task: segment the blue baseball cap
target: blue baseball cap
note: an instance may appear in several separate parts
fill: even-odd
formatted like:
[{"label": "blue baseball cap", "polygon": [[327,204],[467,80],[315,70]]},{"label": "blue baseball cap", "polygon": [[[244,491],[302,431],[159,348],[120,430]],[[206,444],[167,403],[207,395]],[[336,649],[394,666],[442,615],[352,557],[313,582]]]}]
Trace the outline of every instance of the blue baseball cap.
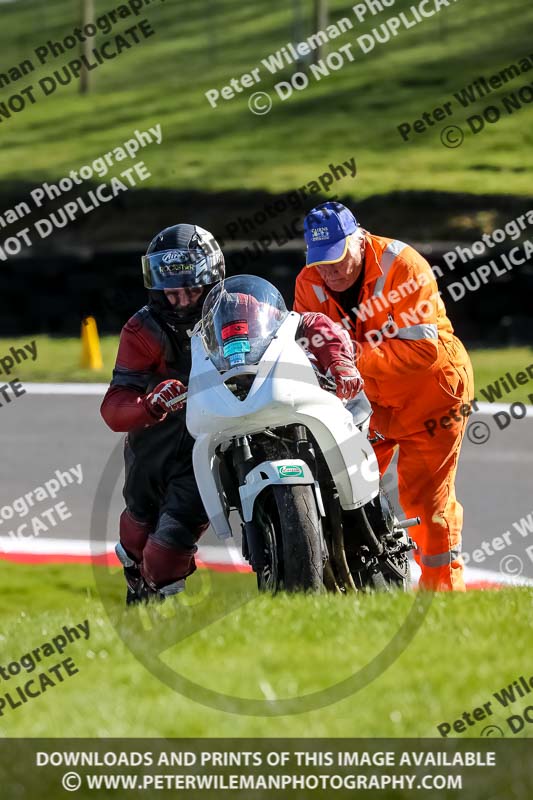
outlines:
[{"label": "blue baseball cap", "polygon": [[307,248],[306,263],[308,267],[323,263],[334,263],[344,258],[347,250],[347,237],[354,233],[359,226],[358,222],[350,210],[340,203],[332,201],[328,201],[316,207],[307,214],[304,221],[304,236]]}]

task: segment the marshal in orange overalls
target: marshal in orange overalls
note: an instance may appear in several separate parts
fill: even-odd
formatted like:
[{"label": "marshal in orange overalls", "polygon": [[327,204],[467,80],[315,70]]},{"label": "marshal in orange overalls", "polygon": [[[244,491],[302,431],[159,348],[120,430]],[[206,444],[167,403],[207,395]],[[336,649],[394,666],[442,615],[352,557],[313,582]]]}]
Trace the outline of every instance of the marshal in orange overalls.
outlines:
[{"label": "marshal in orange overalls", "polygon": [[[350,333],[358,354],[357,365],[365,381],[365,391],[373,407],[372,427],[386,438],[374,446],[382,475],[386,471],[398,446],[398,485],[400,502],[407,517],[421,516],[422,524],[409,530],[417,545],[415,557],[422,570],[421,587],[438,590],[464,590],[463,565],[460,555],[463,510],[455,495],[455,481],[458,459],[467,418],[457,411],[473,399],[474,386],[472,368],[467,352],[454,334],[429,263],[411,247],[400,241],[365,233],[366,242],[362,283],[357,306],[352,310],[343,308],[321,278],[316,266],[305,267],[297,277],[294,309],[299,312],[319,310],[344,325]],[[431,436],[424,422],[436,419],[438,424]]]}]

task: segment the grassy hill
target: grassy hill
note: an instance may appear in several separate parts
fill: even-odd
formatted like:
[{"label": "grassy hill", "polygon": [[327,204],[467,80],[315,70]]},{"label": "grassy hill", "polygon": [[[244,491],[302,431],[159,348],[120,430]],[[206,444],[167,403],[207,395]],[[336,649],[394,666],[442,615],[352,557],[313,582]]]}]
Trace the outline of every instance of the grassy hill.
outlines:
[{"label": "grassy hill", "polygon": [[[288,67],[271,76],[260,61],[290,41],[302,41],[313,32],[311,0],[302,1],[302,24],[294,27],[292,5],[281,0],[259,0],[251,5],[231,0],[202,0],[189,4],[174,0],[154,1],[139,16],[121,20],[109,35],[98,34],[96,46],[146,17],[155,34],[92,71],[94,90],[82,97],[75,82],[44,98],[39,91],[36,103],[0,123],[0,175],[4,183],[57,179],[124,142],[134,130],[162,124],[163,144],[148,147],[142,154],[153,176],[150,186],[211,193],[243,189],[281,192],[308,183],[326,170],[328,164],[355,157],[358,171],[356,179],[343,178],[332,190],[356,199],[401,190],[531,195],[532,143],[531,106],[524,107],[474,136],[464,124],[467,117],[531,81],[529,72],[465,110],[453,100],[454,116],[408,142],[403,142],[396,127],[440,106],[478,76],[489,76],[532,53],[526,18],[531,13],[529,0],[505,0],[496,5],[480,0],[454,3],[408,30],[402,27],[396,37],[365,55],[355,41],[403,9],[408,15],[412,0],[397,0],[394,6],[359,23],[350,3],[330,0],[330,22],[349,16],[355,27],[329,43],[330,52],[351,42],[354,61],[319,81],[311,79],[307,89],[282,102],[273,90],[274,83],[287,79],[295,68]],[[20,0],[1,6],[0,73],[31,57],[36,71],[0,91],[0,104],[24,87],[52,74],[78,55],[76,48],[40,67],[33,51],[51,39],[64,39],[78,23],[79,5],[75,0]],[[222,86],[259,65],[262,81],[213,109],[205,98],[205,91]],[[465,143],[456,149],[443,148],[438,135],[447,122],[465,127]],[[273,110],[264,116],[253,115],[247,107],[249,95],[258,90],[272,94]],[[97,16],[117,7],[96,0]]]}]

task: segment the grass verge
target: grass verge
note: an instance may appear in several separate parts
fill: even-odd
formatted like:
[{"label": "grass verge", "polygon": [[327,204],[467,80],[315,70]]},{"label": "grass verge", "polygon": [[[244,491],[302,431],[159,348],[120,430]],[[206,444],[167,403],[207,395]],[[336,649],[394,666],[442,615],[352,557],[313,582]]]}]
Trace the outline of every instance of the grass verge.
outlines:
[{"label": "grass verge", "polygon": [[[96,587],[94,574],[89,566],[29,566],[2,562],[0,604],[3,619],[1,664],[6,665],[60,634],[63,627],[89,620],[90,636],[68,645],[62,658],[72,657],[79,672],[16,709],[4,707],[0,722],[0,736],[51,737],[193,736],[438,737],[437,725],[460,717],[463,712],[492,701],[493,715],[468,727],[461,737],[477,737],[488,722],[501,726],[510,738],[505,719],[527,705],[526,697],[505,709],[492,696],[521,675],[530,676],[532,590],[522,589],[436,595],[415,636],[394,663],[355,693],[311,711],[270,717],[240,713],[236,701],[234,713],[207,706],[168,687],[131,653],[166,648],[162,657],[167,667],[203,687],[239,698],[269,700],[299,696],[327,688],[363,668],[390,640],[413,604],[413,595],[356,597],[351,599],[328,596],[256,596],[251,576],[198,571],[189,581],[188,591],[149,622],[145,612],[123,610],[124,585],[118,572],[103,568]],[[20,675],[0,684],[2,696],[61,659],[56,655],[44,660],[29,677]],[[227,602],[241,595],[249,600],[242,604]],[[200,623],[196,631],[186,628],[192,620]],[[223,609],[217,619],[211,616],[212,608]],[[530,735],[527,724],[521,735]]]}]

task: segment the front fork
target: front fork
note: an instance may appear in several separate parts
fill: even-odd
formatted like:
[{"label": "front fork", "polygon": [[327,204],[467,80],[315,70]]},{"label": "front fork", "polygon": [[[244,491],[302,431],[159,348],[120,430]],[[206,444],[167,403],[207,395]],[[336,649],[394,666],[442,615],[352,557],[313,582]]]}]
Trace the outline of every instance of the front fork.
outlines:
[{"label": "front fork", "polygon": [[[242,555],[251,564],[253,571],[259,574],[265,566],[264,542],[261,534],[253,520],[241,523],[242,533]],[[255,463],[251,450],[249,436],[245,435],[235,438],[232,450],[233,465],[239,486],[244,485],[248,473],[253,467]]]}]

